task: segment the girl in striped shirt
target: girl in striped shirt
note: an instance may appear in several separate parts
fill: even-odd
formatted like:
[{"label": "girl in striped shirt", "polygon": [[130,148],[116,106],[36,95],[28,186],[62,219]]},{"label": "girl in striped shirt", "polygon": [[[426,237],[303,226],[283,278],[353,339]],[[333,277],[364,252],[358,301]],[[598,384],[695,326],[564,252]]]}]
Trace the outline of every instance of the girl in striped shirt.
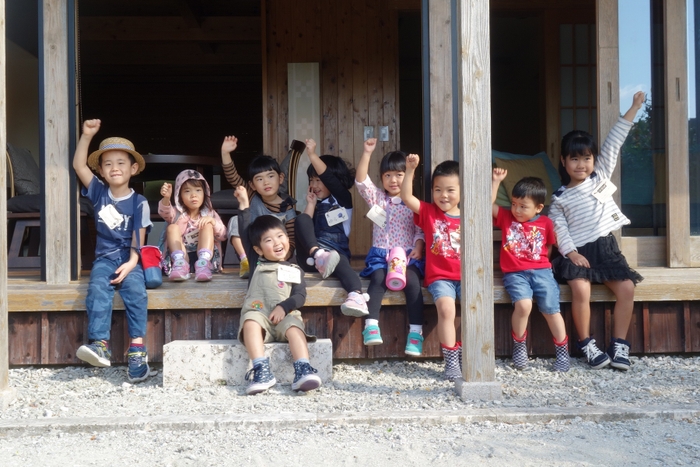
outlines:
[{"label": "girl in striped shirt", "polygon": [[[629,369],[629,342],[625,340],[631,319],[634,302],[634,286],[644,279],[628,265],[617,244],[612,232],[630,223],[629,219],[622,213],[612,197],[615,188],[609,180],[616,165],[620,149],[633,125],[633,120],[646,98],[641,90],[634,95],[632,106],[618,121],[606,139],[599,153],[595,142],[590,134],[582,131],[573,131],[564,136],[561,145],[561,161],[559,169],[563,186],[553,194],[549,216],[554,223],[560,257],[555,258],[552,263],[558,279],[567,281],[572,291],[572,313],[579,340],[577,344],[592,368],[597,369],[610,365],[621,370]],[[614,309],[612,339],[605,354],[598,348],[590,333],[590,307],[591,283],[603,283],[613,291],[617,299]]]}]

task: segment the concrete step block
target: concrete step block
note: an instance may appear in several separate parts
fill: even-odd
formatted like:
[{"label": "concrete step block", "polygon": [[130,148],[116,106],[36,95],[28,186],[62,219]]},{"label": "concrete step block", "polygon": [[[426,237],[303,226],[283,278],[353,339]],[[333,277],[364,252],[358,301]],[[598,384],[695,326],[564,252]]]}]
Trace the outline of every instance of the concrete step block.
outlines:
[{"label": "concrete step block", "polygon": [[[164,345],[163,352],[163,387],[182,387],[191,388],[216,385],[246,385],[245,374],[252,366],[244,345],[237,340],[177,340]],[[293,361],[288,343],[271,343],[265,345],[265,356],[270,358],[271,369],[279,384],[292,384],[294,377]],[[319,339],[313,343],[308,343],[310,364],[319,372],[317,374],[325,384],[332,381],[332,343],[330,339]]]}]

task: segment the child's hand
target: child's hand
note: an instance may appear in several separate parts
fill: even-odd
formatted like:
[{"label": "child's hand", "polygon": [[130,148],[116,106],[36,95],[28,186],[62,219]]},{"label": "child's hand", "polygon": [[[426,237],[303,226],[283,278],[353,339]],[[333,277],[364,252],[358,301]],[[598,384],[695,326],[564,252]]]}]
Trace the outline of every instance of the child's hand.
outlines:
[{"label": "child's hand", "polygon": [[164,183],[161,189],[160,193],[163,198],[169,201],[171,199],[172,193],[172,186],[171,184],[166,182],[167,183]]},{"label": "child's hand", "polygon": [[209,216],[205,216],[198,219],[197,224],[197,225],[199,229],[203,229],[206,225],[210,225],[214,227],[216,222],[214,218]]},{"label": "child's hand", "polygon": [[90,120],[86,120],[83,125],[83,134],[91,137],[95,135],[99,131],[101,124],[101,120],[97,119]]},{"label": "child's hand", "polygon": [[642,91],[638,91],[638,92],[634,94],[632,107],[636,110],[637,110],[641,109],[646,99],[646,94]]},{"label": "child's hand", "polygon": [[235,136],[231,135],[232,136],[226,136],[222,144],[221,151],[223,152],[230,153],[234,151],[237,147],[237,139]]},{"label": "child's hand", "polygon": [[582,255],[575,251],[570,253],[566,256],[572,261],[572,263],[580,267],[590,268],[590,265],[587,259]]},{"label": "child's hand", "polygon": [[406,159],[406,168],[409,169],[409,168],[414,170],[418,167],[420,160],[418,155],[416,154],[409,154]]},{"label": "child's hand", "polygon": [[274,308],[269,317],[270,321],[274,324],[279,324],[286,315],[285,310],[279,305]]},{"label": "child's hand", "polygon": [[368,140],[364,142],[364,153],[368,153],[372,154],[376,147],[377,139],[375,138],[369,138]]},{"label": "child's hand", "polygon": [[499,183],[506,178],[507,174],[507,169],[499,168],[500,167],[495,167],[494,169],[493,167],[492,180],[493,182],[497,182]]},{"label": "child's hand", "polygon": [[308,154],[310,155],[312,154],[316,154],[316,150],[317,144],[314,139],[306,139],[305,141]]},{"label": "child's hand", "polygon": [[421,260],[423,257],[423,253],[425,244],[424,240],[420,239],[418,239],[415,244],[414,247],[408,256],[409,261],[410,259]]},{"label": "child's hand", "polygon": [[110,284],[120,284],[133,269],[136,265],[130,263],[132,262],[128,261],[121,264],[115,271],[114,275],[116,275],[115,279],[110,280]]},{"label": "child's hand", "polygon": [[245,186],[242,185],[235,188],[234,193],[234,197],[236,197],[239,203],[239,210],[243,210],[249,208],[249,203],[248,194]]},{"label": "child's hand", "polygon": [[306,195],[307,205],[316,205],[318,199],[311,186],[310,185]]}]

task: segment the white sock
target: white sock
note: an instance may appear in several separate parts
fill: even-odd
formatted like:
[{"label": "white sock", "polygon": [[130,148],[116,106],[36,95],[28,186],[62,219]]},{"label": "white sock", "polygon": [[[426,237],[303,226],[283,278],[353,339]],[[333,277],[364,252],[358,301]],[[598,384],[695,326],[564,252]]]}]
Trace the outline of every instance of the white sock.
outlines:
[{"label": "white sock", "polygon": [[422,335],[422,325],[415,325],[411,324],[410,326],[409,324],[409,332],[413,332]]},{"label": "white sock", "polygon": [[378,326],[378,320],[372,319],[366,319],[365,322],[365,329],[370,326],[373,325]]}]

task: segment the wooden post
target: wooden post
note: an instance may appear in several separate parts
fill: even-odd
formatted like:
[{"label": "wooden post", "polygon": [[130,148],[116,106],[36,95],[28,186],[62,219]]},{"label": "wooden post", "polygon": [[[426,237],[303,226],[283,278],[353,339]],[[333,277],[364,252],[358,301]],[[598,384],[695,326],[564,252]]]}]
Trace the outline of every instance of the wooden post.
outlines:
[{"label": "wooden post", "polygon": [[43,215],[44,242],[43,261],[45,265],[46,283],[52,285],[64,285],[70,283],[70,227],[69,229],[70,209],[69,200],[73,199],[70,192],[70,179],[72,175],[71,156],[69,152],[69,134],[68,69],[67,49],[68,45],[67,4],[68,0],[42,0],[43,45],[43,61],[41,65],[43,70],[44,156],[43,160],[45,204]]},{"label": "wooden post", "polygon": [[7,285],[8,260],[7,253],[7,212],[7,193],[5,188],[7,184],[6,175],[6,117],[7,113],[6,108],[6,66],[5,0],[0,0],[0,74],[3,78],[0,82],[0,148],[2,148],[2,157],[0,157],[0,185],[2,189],[0,195],[0,236],[0,268],[3,272],[0,282],[0,408],[4,409],[14,397],[14,392],[9,386],[9,349]]},{"label": "wooden post", "polygon": [[429,57],[430,79],[430,124],[431,174],[437,165],[443,161],[454,160],[453,127],[453,82],[452,75],[453,65],[452,60],[451,19],[451,0],[429,0]]},{"label": "wooden post", "polygon": [[501,385],[495,381],[494,311],[493,286],[493,256],[492,219],[490,201],[491,171],[491,121],[489,0],[458,0],[458,11],[459,63],[459,102],[461,197],[461,246],[462,280],[461,315],[463,354],[463,379],[456,382],[456,391],[465,400],[492,400],[501,398]]}]

